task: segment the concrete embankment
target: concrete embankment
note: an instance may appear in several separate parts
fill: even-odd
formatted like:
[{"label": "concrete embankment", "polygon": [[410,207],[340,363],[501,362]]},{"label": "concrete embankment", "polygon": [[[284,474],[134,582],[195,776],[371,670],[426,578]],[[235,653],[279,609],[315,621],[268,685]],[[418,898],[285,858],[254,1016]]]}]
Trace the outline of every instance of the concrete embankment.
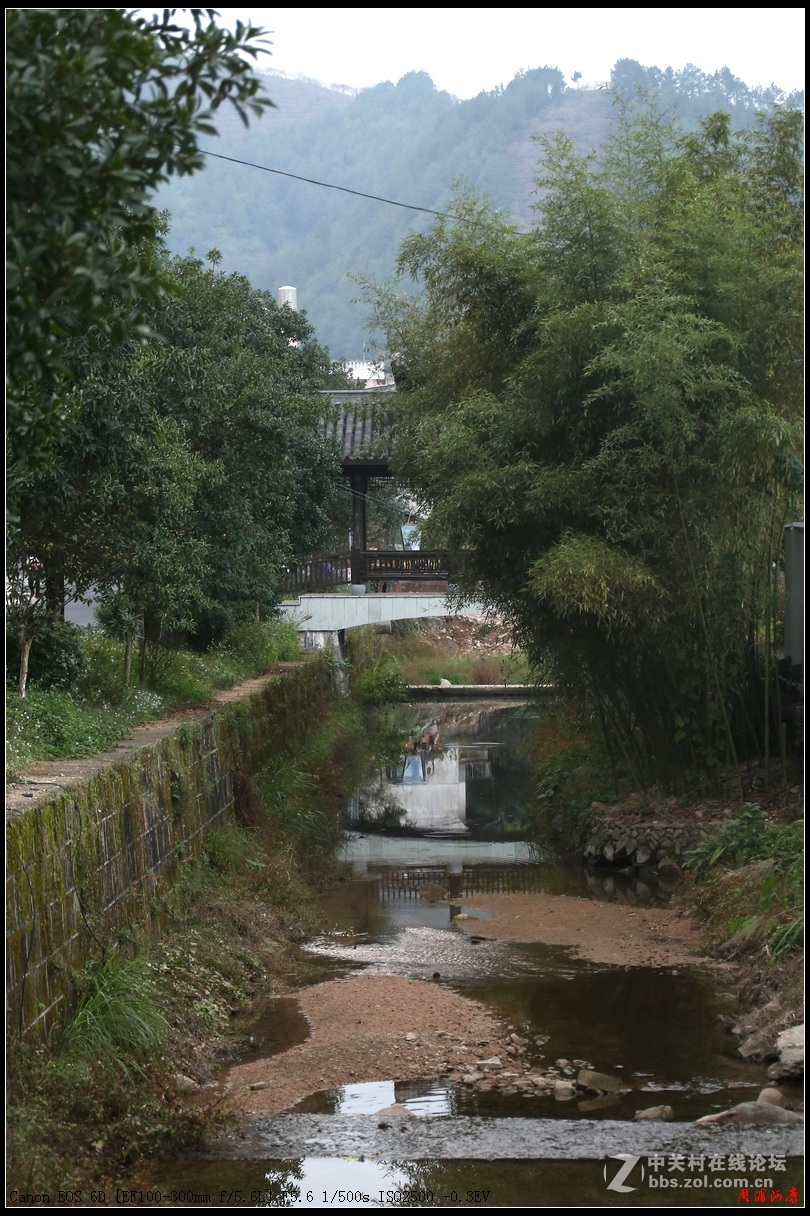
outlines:
[{"label": "concrete embankment", "polygon": [[154,938],[161,933],[185,861],[202,855],[206,839],[251,796],[250,777],[271,761],[296,750],[311,728],[329,715],[333,681],[327,664],[316,658],[260,683],[258,690],[216,710],[198,712],[170,727],[155,723],[116,751],[93,761],[43,764],[13,787],[6,827],[7,867],[6,885],[7,1023],[19,1034],[45,1037],[71,995],[71,973],[135,933]]}]

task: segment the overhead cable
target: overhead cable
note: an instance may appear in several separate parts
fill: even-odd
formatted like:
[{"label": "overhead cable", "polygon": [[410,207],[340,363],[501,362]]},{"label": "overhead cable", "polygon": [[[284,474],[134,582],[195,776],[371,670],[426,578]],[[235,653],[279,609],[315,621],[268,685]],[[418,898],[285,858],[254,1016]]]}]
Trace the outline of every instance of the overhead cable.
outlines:
[{"label": "overhead cable", "polygon": [[288,177],[292,179],[343,192],[360,197],[412,210],[434,215],[441,218],[454,218],[447,213],[378,196],[341,186],[312,179],[299,175],[216,153],[200,149],[204,155],[258,169],[265,172]]}]

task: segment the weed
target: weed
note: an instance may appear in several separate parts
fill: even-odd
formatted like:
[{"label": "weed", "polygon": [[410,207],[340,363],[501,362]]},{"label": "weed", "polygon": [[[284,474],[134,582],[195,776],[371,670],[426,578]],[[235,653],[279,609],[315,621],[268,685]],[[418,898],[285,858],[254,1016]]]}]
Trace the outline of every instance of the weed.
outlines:
[{"label": "weed", "polygon": [[298,657],[300,650],[295,630],[290,622],[282,620],[244,622],[233,627],[226,642],[221,648],[234,656],[246,667],[260,671],[282,660],[291,660]]},{"label": "weed", "polygon": [[[783,824],[770,823],[756,804],[745,803],[735,819],[730,820],[706,838],[694,852],[687,863],[698,882],[709,887],[709,901],[718,903],[721,917],[723,908],[734,908],[736,912],[728,923],[734,948],[743,950],[763,946],[770,959],[783,959],[803,946],[803,915],[804,877],[802,823],[793,821]],[[732,874],[722,874],[730,865],[737,867]]]},{"label": "weed", "polygon": [[392,659],[388,656],[379,656],[370,665],[358,671],[353,669],[351,682],[352,692],[358,702],[365,705],[376,706],[404,700],[406,691],[402,678],[398,673]]},{"label": "weed", "polygon": [[706,837],[690,856],[688,867],[698,880],[705,877],[710,870],[721,864],[732,864],[739,867],[772,857],[789,861],[802,853],[801,825],[794,823],[779,825],[769,822],[757,804],[745,802],[735,818],[728,821]]},{"label": "weed", "polygon": [[233,821],[229,820],[206,841],[205,852],[208,862],[212,869],[226,875],[242,871],[247,866],[255,862],[257,850],[260,846],[255,832]]}]

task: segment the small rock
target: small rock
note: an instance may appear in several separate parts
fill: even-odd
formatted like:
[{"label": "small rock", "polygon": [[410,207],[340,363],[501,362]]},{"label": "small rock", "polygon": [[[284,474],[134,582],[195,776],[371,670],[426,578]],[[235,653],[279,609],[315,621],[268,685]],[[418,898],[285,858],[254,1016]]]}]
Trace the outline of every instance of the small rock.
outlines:
[{"label": "small rock", "polygon": [[500,1071],[503,1067],[501,1059],[497,1056],[493,1056],[488,1059],[477,1061],[477,1068],[489,1071]]},{"label": "small rock", "polygon": [[177,1089],[186,1092],[190,1092],[198,1089],[199,1087],[196,1081],[184,1074],[175,1074],[173,1078],[174,1083]]},{"label": "small rock", "polygon": [[269,1083],[265,1081],[259,1081],[249,1085],[249,1089],[252,1091],[260,1091],[265,1090],[269,1088]]},{"label": "small rock", "polygon": [[642,1120],[659,1121],[670,1121],[674,1119],[674,1112],[672,1107],[668,1105],[661,1105],[635,1112],[634,1120],[638,1121]]},{"label": "small rock", "polygon": [[413,1112],[403,1105],[399,1103],[395,1103],[375,1112],[380,1116],[393,1116],[403,1118],[415,1118]]}]

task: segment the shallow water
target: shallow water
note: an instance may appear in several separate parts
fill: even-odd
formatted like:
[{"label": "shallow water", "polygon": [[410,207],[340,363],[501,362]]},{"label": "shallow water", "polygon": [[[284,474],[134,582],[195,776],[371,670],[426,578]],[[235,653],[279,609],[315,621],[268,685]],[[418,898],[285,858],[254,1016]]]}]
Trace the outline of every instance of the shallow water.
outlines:
[{"label": "shallow water", "polygon": [[[324,903],[324,916],[331,929],[306,947],[316,955],[360,966],[372,974],[394,974],[433,980],[482,1003],[531,1042],[526,1054],[530,1063],[550,1066],[558,1059],[583,1059],[600,1071],[620,1075],[631,1091],[594,1107],[594,1099],[564,1102],[520,1094],[476,1093],[461,1085],[441,1093],[449,1113],[494,1116],[632,1119],[636,1111],[664,1102],[673,1107],[676,1119],[692,1119],[754,1096],[762,1085],[763,1069],[742,1060],[723,1023],[735,1010],[734,994],[721,992],[713,975],[695,968],[648,968],[599,965],[577,959],[564,947],[502,942],[486,939],[486,919],[481,920],[481,939],[454,927],[448,902],[413,899],[404,867],[370,867],[366,878],[342,885]],[[474,867],[464,867],[462,874],[446,875],[445,882],[457,881],[471,895],[492,881],[491,866],[480,876]],[[543,865],[513,867],[523,889],[549,890]],[[337,1093],[329,1091],[308,1100],[302,1110],[325,1113],[336,1110]],[[419,865],[415,880],[436,879],[438,866]],[[562,867],[555,861],[551,867],[553,887],[560,888]],[[583,891],[576,873],[566,880],[571,890]],[[531,1044],[537,1035],[546,1039],[541,1048]],[[511,868],[500,866],[501,877]],[[426,1080],[421,1093],[432,1088]]]},{"label": "shallow water", "polygon": [[[532,1042],[527,1059],[539,1065],[577,1059],[622,1078],[629,1092],[567,1101],[444,1085],[434,1079],[361,1083],[313,1094],[295,1109],[306,1114],[345,1117],[372,1115],[396,1103],[417,1121],[466,1118],[505,1120],[632,1120],[636,1111],[666,1102],[683,1122],[756,1096],[764,1077],[763,1067],[744,1063],[724,1026],[734,1014],[734,1000],[708,973],[692,968],[655,969],[601,966],[575,959],[565,948],[499,942],[486,939],[486,915],[481,915],[481,934],[468,934],[453,925],[453,916],[468,898],[483,892],[538,891],[649,906],[669,906],[674,890],[619,874],[599,874],[514,837],[498,841],[491,838],[497,814],[514,824],[529,771],[508,747],[525,729],[525,713],[511,708],[484,715],[465,706],[452,736],[453,719],[445,714],[443,747],[459,756],[475,741],[473,726],[485,728],[488,751],[467,752],[483,778],[466,783],[477,787],[472,798],[460,795],[470,816],[458,835],[354,836],[343,853],[348,876],[322,903],[323,934],[306,946],[314,965],[433,980],[480,1002]],[[223,1206],[702,1206],[739,1205],[740,1188],[727,1187],[720,1172],[700,1183],[695,1167],[690,1188],[671,1186],[678,1177],[667,1167],[643,1176],[642,1157],[629,1192],[608,1189],[620,1161],[609,1167],[602,1161],[450,1160],[363,1157],[318,1156],[318,1151],[292,1160],[180,1162],[152,1171],[150,1185],[163,1193],[183,1189]],[[275,1054],[306,1038],[307,1026],[294,999],[268,1003],[246,1031],[252,1038],[246,1059]],[[774,1186],[801,1183],[801,1165],[794,1161],[787,1172],[773,1172]],[[419,892],[432,888],[433,903]]]}]

